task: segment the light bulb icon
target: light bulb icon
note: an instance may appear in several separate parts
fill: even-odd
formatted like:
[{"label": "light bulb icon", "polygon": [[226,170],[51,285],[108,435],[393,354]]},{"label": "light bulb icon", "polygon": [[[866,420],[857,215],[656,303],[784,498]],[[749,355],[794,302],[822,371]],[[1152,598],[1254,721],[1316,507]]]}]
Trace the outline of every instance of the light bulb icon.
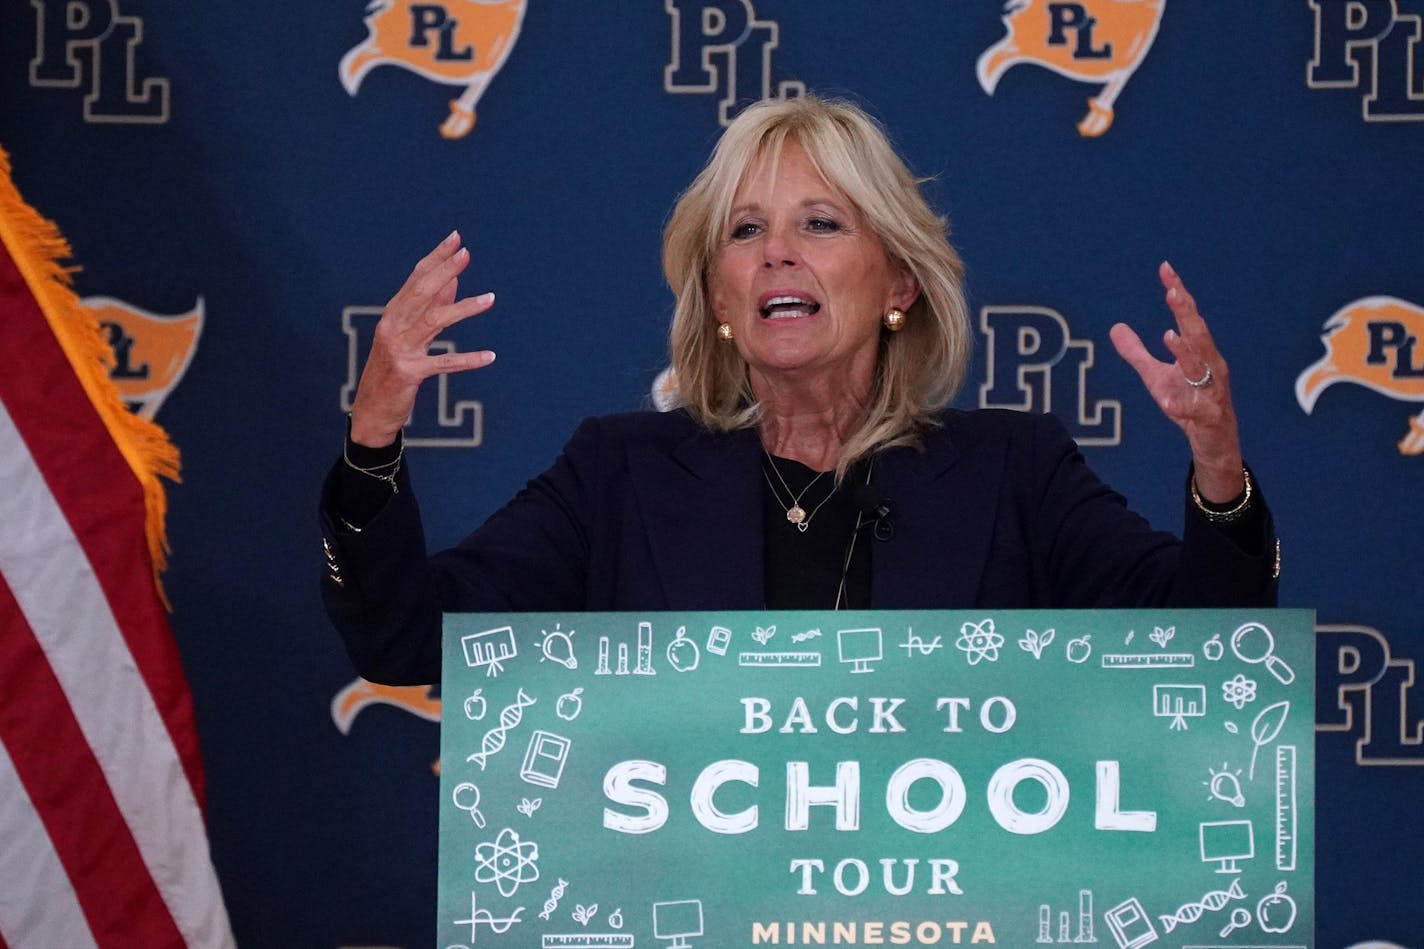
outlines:
[{"label": "light bulb icon", "polygon": [[545,659],[555,662],[570,670],[576,669],[578,665],[571,638],[575,630],[562,631],[557,623],[554,631],[543,630],[544,638],[539,644],[543,654],[541,661]]},{"label": "light bulb icon", "polygon": [[1246,803],[1239,781],[1240,770],[1233,772],[1227,770],[1228,766],[1224,761],[1222,771],[1210,770],[1210,780],[1202,783],[1207,785],[1212,798],[1218,799],[1229,803],[1238,808],[1245,807]]}]

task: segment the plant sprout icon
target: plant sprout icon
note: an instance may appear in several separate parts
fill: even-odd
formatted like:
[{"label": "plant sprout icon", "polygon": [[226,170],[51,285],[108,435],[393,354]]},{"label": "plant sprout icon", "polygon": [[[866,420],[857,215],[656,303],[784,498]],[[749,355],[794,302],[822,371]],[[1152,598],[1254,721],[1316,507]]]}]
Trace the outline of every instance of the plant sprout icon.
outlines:
[{"label": "plant sprout icon", "polygon": [[1208,786],[1211,797],[1222,800],[1238,808],[1244,807],[1246,803],[1239,782],[1240,768],[1233,772],[1227,770],[1228,766],[1224,761],[1222,771],[1209,770],[1211,776],[1209,781],[1202,783]]}]

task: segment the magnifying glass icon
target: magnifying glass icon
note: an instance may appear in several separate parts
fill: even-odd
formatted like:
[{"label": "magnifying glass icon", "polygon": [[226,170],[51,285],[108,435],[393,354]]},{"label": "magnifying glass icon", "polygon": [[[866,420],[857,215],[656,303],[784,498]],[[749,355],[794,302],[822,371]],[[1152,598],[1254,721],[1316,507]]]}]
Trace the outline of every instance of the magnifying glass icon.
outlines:
[{"label": "magnifying glass icon", "polygon": [[1270,630],[1260,623],[1248,622],[1239,627],[1232,635],[1230,644],[1233,652],[1241,661],[1251,664],[1259,664],[1264,663],[1266,668],[1281,684],[1290,685],[1295,679],[1294,670],[1282,659],[1274,655],[1275,644],[1274,637]]},{"label": "magnifying glass icon", "polygon": [[[482,828],[486,827],[486,820],[478,808],[480,793],[477,786],[468,782],[464,782],[457,785],[452,792],[452,801],[457,808],[468,812],[477,827]],[[462,796],[467,799],[467,803],[462,803]]]},{"label": "magnifying glass icon", "polygon": [[1219,935],[1224,938],[1231,934],[1234,930],[1248,926],[1252,920],[1249,911],[1238,907],[1231,912],[1227,925],[1221,931]]}]

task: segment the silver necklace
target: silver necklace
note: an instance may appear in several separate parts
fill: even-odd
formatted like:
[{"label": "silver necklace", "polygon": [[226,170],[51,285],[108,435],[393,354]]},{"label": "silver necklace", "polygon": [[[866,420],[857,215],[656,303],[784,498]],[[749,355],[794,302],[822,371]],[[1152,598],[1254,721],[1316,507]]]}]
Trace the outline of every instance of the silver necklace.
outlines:
[{"label": "silver necklace", "polygon": [[781,497],[764,468],[763,473],[778,504],[784,508],[787,520],[801,532],[805,532],[814,516],[835,492],[831,491],[809,514],[800,504],[801,499],[827,472],[820,472],[798,493],[792,492],[770,454],[764,453],[768,463],[792,502],[789,507],[782,502]]}]

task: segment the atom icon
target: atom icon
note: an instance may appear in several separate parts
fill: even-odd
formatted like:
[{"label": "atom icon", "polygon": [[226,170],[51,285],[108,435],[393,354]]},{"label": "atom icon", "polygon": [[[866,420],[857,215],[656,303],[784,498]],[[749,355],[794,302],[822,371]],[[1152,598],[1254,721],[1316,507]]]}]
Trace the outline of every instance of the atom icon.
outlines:
[{"label": "atom icon", "polygon": [[1226,681],[1222,684],[1223,694],[1223,699],[1240,710],[1247,704],[1256,699],[1257,683],[1241,674],[1237,674],[1234,678]]},{"label": "atom icon", "polygon": [[521,884],[533,882],[539,878],[537,843],[521,841],[518,833],[509,828],[504,828],[495,841],[482,843],[475,847],[476,866],[475,879],[477,883],[495,883],[501,895],[507,898],[513,896]]},{"label": "atom icon", "polygon": [[978,624],[970,622],[964,623],[959,636],[955,644],[958,649],[966,653],[969,665],[975,665],[982,660],[996,662],[999,657],[999,649],[1004,645],[1004,637],[996,632],[993,619],[989,618]]}]

